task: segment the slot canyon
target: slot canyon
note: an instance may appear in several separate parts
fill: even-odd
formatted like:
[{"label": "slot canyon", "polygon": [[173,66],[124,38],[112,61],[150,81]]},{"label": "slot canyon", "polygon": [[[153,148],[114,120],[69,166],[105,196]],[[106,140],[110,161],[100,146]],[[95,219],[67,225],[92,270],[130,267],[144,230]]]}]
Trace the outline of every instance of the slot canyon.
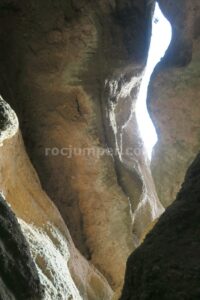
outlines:
[{"label": "slot canyon", "polygon": [[[200,300],[200,153],[200,15],[200,0],[66,0],[0,0],[0,300]],[[166,23],[162,32],[154,34],[154,30],[162,21]],[[154,57],[162,45],[164,50],[158,58]],[[156,44],[152,50],[153,37]],[[148,142],[152,145],[149,151]]]}]

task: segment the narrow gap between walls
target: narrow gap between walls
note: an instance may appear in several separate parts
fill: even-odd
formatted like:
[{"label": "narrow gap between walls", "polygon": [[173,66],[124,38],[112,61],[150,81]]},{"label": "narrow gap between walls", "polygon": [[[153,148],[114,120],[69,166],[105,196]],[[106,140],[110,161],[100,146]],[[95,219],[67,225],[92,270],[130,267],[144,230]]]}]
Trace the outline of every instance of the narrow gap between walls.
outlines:
[{"label": "narrow gap between walls", "polygon": [[151,160],[152,151],[158,139],[156,131],[152,121],[149,115],[147,107],[147,95],[148,87],[151,75],[154,69],[165,53],[168,48],[171,41],[172,35],[172,28],[169,22],[162,13],[159,6],[157,2],[156,3],[155,8],[152,20],[152,34],[151,38],[149,51],[148,56],[147,63],[142,81],[137,100],[136,105],[136,117],[140,133],[145,147],[148,155],[149,160]]}]

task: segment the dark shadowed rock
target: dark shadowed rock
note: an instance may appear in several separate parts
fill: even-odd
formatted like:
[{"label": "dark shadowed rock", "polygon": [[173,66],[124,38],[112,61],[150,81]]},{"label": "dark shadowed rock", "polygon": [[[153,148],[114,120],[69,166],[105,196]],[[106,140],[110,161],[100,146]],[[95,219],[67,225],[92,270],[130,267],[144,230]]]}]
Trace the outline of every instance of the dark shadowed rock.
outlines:
[{"label": "dark shadowed rock", "polygon": [[162,11],[170,22],[172,26],[172,39],[171,44],[167,51],[165,58],[165,64],[169,66],[170,64],[173,65],[182,66],[186,65],[191,61],[192,57],[193,32],[193,28],[194,22],[193,23],[194,16],[194,11],[195,1],[179,0],[175,1],[171,0],[158,0]]},{"label": "dark shadowed rock", "polygon": [[28,245],[24,237],[19,224],[14,214],[11,209],[0,194],[0,300],[7,300],[16,299],[23,300],[33,299],[37,300],[42,299],[43,293],[36,267],[32,260]]},{"label": "dark shadowed rock", "polygon": [[169,300],[200,299],[200,290],[199,286],[200,270],[200,215],[200,153],[189,169],[186,175],[185,180],[175,202],[167,209],[155,227],[147,237],[144,243],[128,258],[124,289],[120,300],[148,300],[152,299],[156,300],[164,299]]}]

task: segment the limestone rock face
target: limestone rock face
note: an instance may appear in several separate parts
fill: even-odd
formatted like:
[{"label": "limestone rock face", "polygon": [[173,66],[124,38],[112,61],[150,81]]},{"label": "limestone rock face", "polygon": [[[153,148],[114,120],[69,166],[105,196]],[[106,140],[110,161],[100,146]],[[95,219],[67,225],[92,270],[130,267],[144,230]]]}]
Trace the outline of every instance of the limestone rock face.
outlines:
[{"label": "limestone rock face", "polygon": [[[133,73],[140,68],[140,74],[144,68],[151,29],[150,22],[152,10],[152,2],[142,0],[112,1],[49,1],[20,1],[6,0],[0,3],[0,39],[1,43],[0,58],[0,70],[2,75],[0,81],[1,92],[17,112],[28,153],[37,171],[43,187],[59,210],[76,246],[86,258],[104,274],[114,289],[120,288],[123,281],[126,259],[133,249],[138,245],[140,237],[152,221],[159,215],[162,208],[154,214],[151,205],[145,200],[138,211],[137,218],[133,219],[133,212],[138,207],[144,187],[143,179],[136,175],[136,170],[123,165],[116,169],[117,159],[111,155],[101,154],[107,151],[108,145],[113,145],[106,136],[104,120],[103,97],[106,81],[114,78],[116,73],[126,75],[127,65]],[[152,192],[153,202],[157,203],[157,196]],[[122,186],[125,176],[130,183]],[[139,220],[141,215],[145,216],[145,222]],[[19,209],[19,202],[14,209],[16,213]],[[127,104],[127,113],[131,106],[131,102]],[[133,238],[132,230],[136,237],[136,243]],[[129,197],[134,205],[130,205]],[[150,184],[154,187],[151,177]],[[29,208],[23,212],[28,212]]]},{"label": "limestone rock face", "polygon": [[[39,300],[39,286],[42,285],[44,292],[44,299],[71,299],[69,298],[90,300],[97,299],[112,299],[112,291],[106,280],[103,277],[94,267],[83,258],[74,245],[67,228],[60,215],[57,209],[42,189],[38,178],[31,164],[25,151],[21,135],[19,131],[17,118],[14,112],[2,99],[0,105],[1,120],[5,122],[1,127],[1,137],[4,136],[0,150],[0,188],[11,208],[15,213],[21,226],[21,230],[10,211],[5,215],[6,206],[2,207],[0,214],[0,220],[2,220],[1,240],[5,258],[5,260],[7,255],[10,259],[9,264],[0,269],[6,273],[5,277],[11,285],[11,291],[16,299],[29,299],[27,290],[30,284],[30,294],[35,288],[35,293],[32,298]],[[32,257],[36,265],[31,267],[26,249],[19,249],[20,243],[25,245],[28,243]],[[23,292],[17,289],[24,285],[24,293],[27,294],[27,298],[23,298]],[[30,282],[23,281],[22,275],[26,270],[26,275]],[[3,236],[3,228],[10,236],[6,237]],[[34,285],[34,279],[33,274],[37,280],[38,276],[40,281]],[[16,251],[16,262],[12,261],[15,251]],[[24,258],[20,258],[19,253],[26,255]],[[0,257],[1,265],[4,261],[4,257]],[[12,227],[14,221],[16,226],[15,231]],[[23,282],[18,287],[19,279]],[[20,268],[13,273],[14,268]],[[27,243],[23,242],[26,237]],[[31,269],[33,278],[31,280]],[[7,221],[7,231],[5,227]],[[9,295],[10,299],[15,299]],[[16,250],[13,248],[15,244]]]},{"label": "limestone rock face", "polygon": [[178,300],[185,299],[199,299],[200,295],[199,284],[199,276],[200,272],[199,265],[199,252],[200,238],[199,234],[200,226],[199,220],[200,216],[200,153],[190,167],[186,175],[185,180],[179,193],[174,203],[167,209],[153,229],[147,236],[144,242],[129,258],[127,264],[127,268],[124,288],[120,300],[127,300],[142,299],[146,300],[153,299],[157,300],[161,299],[165,300],[170,299]]},{"label": "limestone rock face", "polygon": [[[149,108],[160,138],[155,150],[151,168],[144,146],[141,141],[135,115],[135,106],[146,62],[151,30],[151,19],[154,1],[140,0],[70,0],[0,0],[0,92],[6,100],[16,111],[22,132],[21,136],[17,117],[8,104],[0,100],[0,187],[17,218],[29,246],[46,299],[111,300],[114,289],[116,298],[122,287],[127,257],[140,243],[146,233],[173,198],[178,190],[187,166],[196,152],[199,145],[198,107],[199,79],[199,20],[198,13],[199,1],[195,0],[159,1],[161,8],[173,24],[173,41],[162,64],[154,73],[151,83],[149,101]],[[182,125],[187,119],[187,129]]]},{"label": "limestone rock face", "polygon": [[200,90],[200,48],[199,25],[199,18],[200,6],[198,1],[180,1],[184,4],[179,6],[178,2],[161,1],[161,7],[171,22],[173,29],[173,37],[171,46],[166,56],[161,63],[156,69],[151,79],[148,103],[150,113],[157,130],[158,136],[158,142],[155,148],[152,160],[152,172],[160,201],[166,207],[174,200],[182,182],[186,171],[189,165],[197,154],[200,144],[200,128],[199,124],[200,108],[199,104]]},{"label": "limestone rock face", "polygon": [[133,232],[136,246],[139,243],[145,232],[152,222],[160,216],[164,210],[157,196],[157,195],[151,173],[149,160],[147,153],[140,136],[135,110],[138,92],[140,85],[142,76],[140,68],[135,68],[135,73],[133,68],[129,68],[123,77],[122,74],[115,74],[106,84],[103,106],[104,110],[105,124],[105,129],[109,146],[114,150],[114,154],[118,179],[124,191],[129,197],[133,222]]}]

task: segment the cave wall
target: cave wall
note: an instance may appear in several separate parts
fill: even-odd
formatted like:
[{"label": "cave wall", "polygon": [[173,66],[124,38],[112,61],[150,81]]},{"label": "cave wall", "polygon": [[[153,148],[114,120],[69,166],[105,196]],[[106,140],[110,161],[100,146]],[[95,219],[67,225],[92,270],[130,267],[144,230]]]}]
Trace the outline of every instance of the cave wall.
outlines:
[{"label": "cave wall", "polygon": [[199,249],[200,241],[199,236],[200,188],[200,153],[196,158],[188,170],[183,184],[181,189],[172,205],[166,209],[165,213],[161,217],[151,232],[147,236],[144,242],[128,259],[124,288],[120,300],[161,299],[172,299],[176,300],[183,299],[199,299],[200,295],[199,284],[199,276],[200,272],[199,265]]},{"label": "cave wall", "polygon": [[200,6],[198,1],[177,1],[173,3],[170,1],[160,1],[160,5],[164,13],[171,23],[173,31],[172,42],[165,56],[153,73],[150,83],[148,98],[148,106],[150,113],[158,134],[158,142],[155,147],[151,164],[152,172],[154,178],[158,196],[162,204],[166,207],[175,199],[185,175],[186,170],[198,152],[200,144],[199,108],[200,82],[200,70],[199,66],[200,58],[199,54],[200,50],[199,23]]},{"label": "cave wall", "polygon": [[148,108],[150,112],[158,134],[158,141],[154,150],[151,166],[153,176],[160,201],[164,206],[168,207],[155,226],[145,239],[141,246],[134,251],[127,261],[126,275],[121,300],[146,299],[199,299],[199,270],[198,266],[199,254],[199,214],[199,185],[200,163],[199,148],[199,107],[198,103],[200,78],[199,61],[199,1],[159,1],[162,10],[171,22],[173,33],[171,44],[166,54],[154,71],[150,83],[148,97]]},{"label": "cave wall", "polygon": [[[19,128],[18,120],[16,115],[9,105],[2,98],[0,101],[0,119],[4,121],[0,133],[1,140],[0,153],[0,180],[1,192],[8,203],[2,204],[1,215],[1,243],[2,255],[0,260],[2,265],[0,272],[1,276],[12,293],[9,299],[38,299],[71,299],[69,298],[91,300],[104,298],[111,299],[113,293],[111,288],[106,280],[80,253],[75,247],[65,223],[57,209],[42,188],[38,177],[26,153]],[[40,293],[41,287],[44,292],[44,297]],[[2,287],[0,294],[4,291]],[[6,208],[9,204],[10,208]]]},{"label": "cave wall", "polygon": [[31,256],[29,246],[22,232],[19,224],[16,217],[2,195],[0,195],[0,209],[1,213],[0,222],[0,228],[1,232],[0,245],[0,299],[2,300],[9,299],[7,300],[22,299],[42,299],[44,294],[42,286],[40,282],[36,267]]},{"label": "cave wall", "polygon": [[[1,43],[0,60],[1,79],[0,84],[1,92],[6,100],[11,104],[18,114],[25,144],[32,162],[38,173],[43,187],[58,208],[68,228],[76,246],[86,258],[94,264],[106,277],[114,289],[120,288],[123,280],[126,259],[133,249],[138,245],[140,237],[149,225],[159,214],[152,214],[151,208],[147,204],[142,211],[143,216],[148,215],[144,223],[138,219],[137,226],[133,226],[133,213],[139,204],[144,185],[134,168],[129,168],[123,164],[117,168],[118,161],[110,155],[73,155],[70,159],[65,155],[46,154],[46,150],[57,148],[96,149],[97,153],[104,151],[109,143],[105,133],[104,114],[102,107],[106,80],[115,78],[115,74],[127,74],[127,65],[132,75],[139,69],[141,74],[145,65],[151,28],[150,23],[153,2],[145,1],[42,1],[5,1],[0,4],[0,39]],[[125,175],[129,183],[121,184]],[[133,212],[130,209],[129,197],[132,202]],[[137,238],[133,239],[132,230]],[[133,161],[128,162],[131,166]]]},{"label": "cave wall", "polygon": [[[156,146],[151,167],[139,135],[134,113],[135,103],[143,74],[146,61],[151,29],[150,23],[153,9],[154,1],[66,1],[34,0],[28,1],[0,0],[0,92],[16,111],[18,115],[26,150],[19,129],[11,133],[1,149],[0,163],[2,171],[0,179],[0,186],[18,219],[36,265],[41,282],[45,287],[46,295],[55,299],[64,295],[73,296],[77,299],[111,299],[114,291],[121,289],[127,256],[135,249],[163,211],[163,205],[168,206],[175,197],[187,167],[197,151],[199,142],[198,110],[199,76],[199,26],[198,9],[199,5],[197,1],[159,1],[162,10],[172,23],[173,29],[173,38],[172,43],[164,59],[153,74],[149,91],[148,105],[159,136],[159,141]],[[129,146],[136,151],[131,155],[121,155],[119,149],[121,144],[124,151]],[[60,259],[57,266],[51,252]],[[42,186],[29,160],[28,155],[38,174]],[[5,129],[1,127],[1,135],[3,141]],[[108,147],[112,148],[113,153],[107,153]],[[79,149],[85,150],[84,154],[79,154]],[[72,148],[77,152],[70,155]],[[184,125],[187,119],[187,129]]]}]

